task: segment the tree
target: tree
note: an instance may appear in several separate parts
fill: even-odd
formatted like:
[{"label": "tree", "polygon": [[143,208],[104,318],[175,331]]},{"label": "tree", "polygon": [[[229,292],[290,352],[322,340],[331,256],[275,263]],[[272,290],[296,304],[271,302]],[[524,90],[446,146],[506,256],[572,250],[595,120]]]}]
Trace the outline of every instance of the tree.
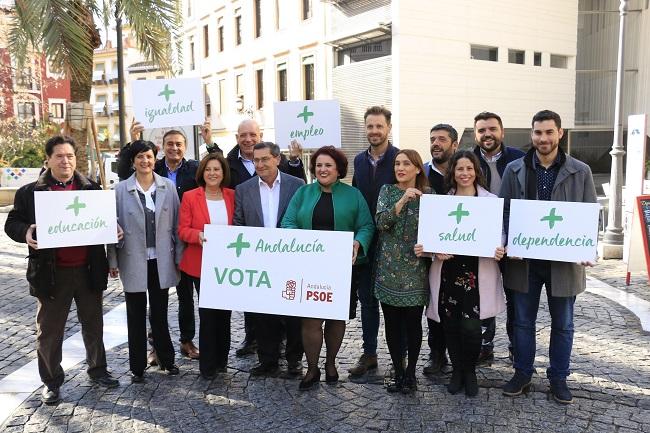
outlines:
[{"label": "tree", "polygon": [[[106,28],[113,18],[112,11],[130,24],[139,47],[146,58],[160,66],[163,71],[172,71],[171,56],[172,39],[177,41],[181,18],[178,0],[15,0],[16,14],[10,29],[9,46],[19,65],[22,65],[30,52],[35,49],[42,50],[53,68],[64,72],[70,80],[71,103],[89,103],[92,85],[93,51],[101,46],[101,39],[95,23],[96,16]],[[79,145],[78,166],[81,171],[87,172],[87,132],[84,125],[71,130],[72,136]]]}]

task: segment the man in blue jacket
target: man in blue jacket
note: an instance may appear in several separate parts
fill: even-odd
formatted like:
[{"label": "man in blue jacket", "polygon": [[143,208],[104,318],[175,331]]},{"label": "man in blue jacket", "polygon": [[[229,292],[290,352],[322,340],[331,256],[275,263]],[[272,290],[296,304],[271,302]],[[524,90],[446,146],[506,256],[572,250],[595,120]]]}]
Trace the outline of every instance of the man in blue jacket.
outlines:
[{"label": "man in blue jacket", "polygon": [[[508,163],[524,156],[524,152],[518,149],[505,146],[503,142],[505,134],[500,116],[491,112],[481,112],[474,117],[474,135],[476,144],[474,151],[479,159],[483,174],[485,175],[490,192],[497,195],[500,189],[502,176]],[[494,359],[494,340],[496,324],[495,317],[482,320],[482,346],[478,361],[479,364],[490,364]],[[512,360],[512,329],[514,317],[514,309],[509,288],[505,288],[507,307],[506,329],[510,343],[509,348],[510,356]]]},{"label": "man in blue jacket", "polygon": [[[374,106],[367,109],[364,115],[365,129],[369,147],[357,155],[354,160],[354,170],[352,185],[359,189],[367,202],[374,220],[379,192],[384,184],[395,183],[394,164],[395,156],[399,150],[390,143],[389,138],[391,127],[391,112],[384,107]],[[377,239],[375,235],[367,254],[368,264],[353,266],[353,282],[356,286],[359,300],[361,304],[361,314],[363,345],[363,352],[356,365],[348,370],[351,375],[360,376],[377,368],[377,338],[380,320],[378,302],[374,294],[374,283],[371,277]]]}]

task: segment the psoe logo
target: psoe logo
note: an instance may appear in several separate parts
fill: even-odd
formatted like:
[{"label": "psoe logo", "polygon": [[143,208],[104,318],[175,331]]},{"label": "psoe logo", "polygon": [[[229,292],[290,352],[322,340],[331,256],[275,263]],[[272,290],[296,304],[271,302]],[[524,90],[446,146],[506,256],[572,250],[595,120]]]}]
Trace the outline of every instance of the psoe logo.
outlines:
[{"label": "psoe logo", "polygon": [[283,298],[291,301],[295,299],[296,293],[296,288],[297,286],[296,281],[292,280],[288,280],[285,285],[285,289],[282,292],[282,296]]}]

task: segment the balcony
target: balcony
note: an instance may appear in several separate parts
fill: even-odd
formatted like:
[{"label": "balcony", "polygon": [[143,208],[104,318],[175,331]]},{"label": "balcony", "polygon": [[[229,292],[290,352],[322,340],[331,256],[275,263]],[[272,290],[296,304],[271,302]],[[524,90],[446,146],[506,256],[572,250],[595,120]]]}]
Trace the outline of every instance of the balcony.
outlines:
[{"label": "balcony", "polygon": [[108,112],[106,103],[104,102],[98,102],[100,103],[95,103],[93,106],[93,113],[98,116],[108,116]]},{"label": "balcony", "polygon": [[105,71],[93,71],[92,80],[94,85],[95,84],[101,85],[103,84],[107,84],[106,80],[106,76],[104,72]]}]

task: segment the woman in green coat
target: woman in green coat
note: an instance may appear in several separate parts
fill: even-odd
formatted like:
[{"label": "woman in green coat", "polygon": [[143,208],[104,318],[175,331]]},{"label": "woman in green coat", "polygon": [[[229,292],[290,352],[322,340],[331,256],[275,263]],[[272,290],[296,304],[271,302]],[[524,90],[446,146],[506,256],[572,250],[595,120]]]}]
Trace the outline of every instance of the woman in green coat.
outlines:
[{"label": "woman in green coat", "polygon": [[[343,153],[332,146],[323,146],[312,155],[310,162],[310,171],[317,181],[300,188],[293,196],[282,220],[281,227],[299,229],[349,231],[354,232],[354,241],[352,246],[350,266],[367,260],[365,255],[374,233],[374,224],[367,204],[361,193],[355,188],[339,181],[346,176],[348,161]],[[299,386],[299,390],[308,390],[320,381],[321,372],[318,366],[318,361],[324,337],[326,348],[326,358],[325,369],[326,383],[333,384],[339,380],[335,360],[343,339],[346,321],[314,318],[302,318],[302,336],[304,349],[308,364],[308,370]]]}]

